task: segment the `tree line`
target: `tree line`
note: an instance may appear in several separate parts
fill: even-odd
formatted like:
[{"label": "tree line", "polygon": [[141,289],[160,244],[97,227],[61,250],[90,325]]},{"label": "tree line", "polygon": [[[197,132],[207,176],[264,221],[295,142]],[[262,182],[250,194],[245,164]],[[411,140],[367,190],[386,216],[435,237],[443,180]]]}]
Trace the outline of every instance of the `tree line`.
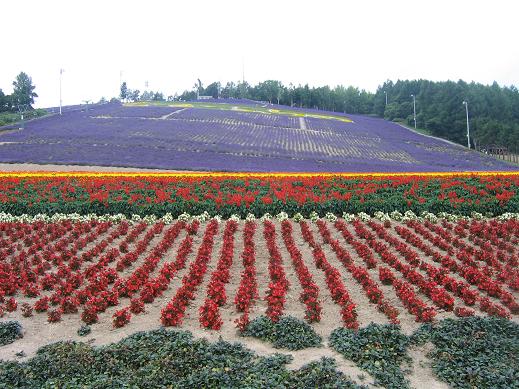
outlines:
[{"label": "tree line", "polygon": [[6,95],[0,88],[0,112],[16,112],[20,110],[28,110],[32,109],[32,104],[34,104],[34,98],[39,96],[34,92],[35,86],[32,85],[32,79],[25,72],[20,72],[12,83],[13,87],[13,91],[12,94]]},{"label": "tree line", "polygon": [[[168,96],[166,100],[192,100],[201,95],[217,98],[244,98],[289,106],[293,106],[354,114],[375,115],[390,120],[402,122],[410,126],[414,123],[412,94],[416,99],[416,117],[417,127],[433,135],[466,145],[467,140],[466,113],[463,101],[467,101],[469,114],[471,147],[482,149],[494,146],[507,148],[509,152],[519,154],[519,92],[516,86],[502,87],[495,82],[491,85],[461,81],[447,81],[437,82],[422,79],[412,80],[385,81],[374,93],[351,86],[346,87],[341,85],[332,88],[328,86],[314,87],[290,84],[286,87],[281,81],[267,80],[252,86],[246,82],[228,82],[223,86],[218,82],[214,82],[205,87],[199,79],[192,90],[185,91],[179,96]],[[37,96],[31,77],[21,71],[13,82],[13,93],[7,96],[0,88],[0,114],[8,115],[21,111],[31,111],[34,100]],[[121,85],[120,98],[125,101],[151,100],[162,101],[166,99],[161,92],[130,90],[125,82]]]},{"label": "tree line", "polygon": [[12,83],[13,87],[13,92],[10,94],[5,94],[1,88],[0,91],[0,126],[8,125],[13,123],[20,122],[21,129],[25,120],[45,115],[47,112],[41,109],[33,109],[32,104],[34,104],[34,98],[39,96],[34,92],[35,87],[32,83],[32,79],[25,72],[20,72]]},{"label": "tree line", "polygon": [[205,87],[199,82],[189,91],[184,91],[178,98],[182,100],[193,100],[199,95],[211,96],[215,98],[245,98],[277,104],[356,114],[375,115],[390,120],[402,122],[410,126],[414,125],[412,94],[416,99],[416,115],[417,127],[435,136],[441,137],[462,144],[467,145],[466,111],[462,101],[467,101],[469,114],[471,146],[480,149],[496,146],[507,147],[510,152],[519,153],[519,91],[515,86],[501,87],[495,81],[491,86],[473,82],[469,83],[461,80],[456,82],[450,81],[437,82],[419,79],[421,80],[409,80],[387,81],[378,87],[375,93],[351,86],[347,87],[340,85],[333,88],[328,86],[314,87],[290,84],[286,86],[275,80],[268,80],[253,86],[245,82],[227,82],[224,87],[218,82],[214,82]]},{"label": "tree line", "polygon": [[[136,89],[129,89],[126,82],[122,82],[120,90],[119,98],[123,101],[131,102],[140,101],[166,101],[162,92],[146,91],[141,92],[140,90]],[[173,96],[168,96],[169,101],[173,100]]]}]

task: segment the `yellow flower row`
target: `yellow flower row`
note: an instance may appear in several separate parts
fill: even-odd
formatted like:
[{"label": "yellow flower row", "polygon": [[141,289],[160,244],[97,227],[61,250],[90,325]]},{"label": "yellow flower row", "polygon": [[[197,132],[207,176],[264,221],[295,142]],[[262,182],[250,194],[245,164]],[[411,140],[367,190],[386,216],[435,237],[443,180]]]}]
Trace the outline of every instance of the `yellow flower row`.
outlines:
[{"label": "yellow flower row", "polygon": [[17,177],[39,177],[43,178],[50,177],[90,177],[94,178],[101,177],[149,177],[200,178],[207,177],[230,178],[260,178],[301,177],[309,178],[314,177],[333,177],[356,178],[370,178],[390,176],[391,177],[405,177],[409,176],[426,177],[454,177],[487,176],[519,176],[519,171],[507,172],[437,172],[391,173],[290,173],[283,172],[263,173],[255,173],[239,172],[235,173],[223,172],[201,172],[197,173],[183,172],[169,173],[171,172],[64,172],[21,172],[0,172],[0,178]]}]

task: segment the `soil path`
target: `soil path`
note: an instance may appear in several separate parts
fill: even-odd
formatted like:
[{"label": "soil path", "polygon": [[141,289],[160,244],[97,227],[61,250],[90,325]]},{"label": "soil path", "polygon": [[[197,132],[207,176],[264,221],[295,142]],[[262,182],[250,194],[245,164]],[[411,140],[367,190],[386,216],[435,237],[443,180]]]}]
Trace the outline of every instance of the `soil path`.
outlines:
[{"label": "soil path", "polygon": [[166,120],[170,117],[179,113],[188,109],[189,108],[184,108],[179,110],[178,110],[162,116],[161,115],[160,119],[165,120]]}]

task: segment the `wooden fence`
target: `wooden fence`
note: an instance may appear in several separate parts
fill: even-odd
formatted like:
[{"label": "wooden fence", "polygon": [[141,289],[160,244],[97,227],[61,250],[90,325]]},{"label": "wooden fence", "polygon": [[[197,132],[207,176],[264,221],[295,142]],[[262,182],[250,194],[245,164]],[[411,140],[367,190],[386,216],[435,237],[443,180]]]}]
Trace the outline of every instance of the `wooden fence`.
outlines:
[{"label": "wooden fence", "polygon": [[514,163],[519,164],[519,154],[503,153],[490,153],[488,154],[492,156],[495,158]]}]

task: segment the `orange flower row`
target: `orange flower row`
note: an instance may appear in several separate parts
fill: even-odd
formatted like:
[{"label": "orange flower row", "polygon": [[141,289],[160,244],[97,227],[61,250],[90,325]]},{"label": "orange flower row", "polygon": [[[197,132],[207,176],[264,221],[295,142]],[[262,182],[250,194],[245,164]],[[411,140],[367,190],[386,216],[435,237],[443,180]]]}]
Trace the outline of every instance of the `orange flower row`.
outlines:
[{"label": "orange flower row", "polygon": [[375,172],[369,173],[301,173],[279,172],[260,173],[238,172],[199,172],[195,173],[185,172],[174,173],[166,172],[63,172],[39,172],[17,171],[15,172],[0,172],[0,178],[6,177],[9,178],[16,177],[21,178],[26,177],[37,178],[60,177],[90,177],[94,178],[107,177],[154,177],[195,178],[211,177],[228,178],[260,178],[301,177],[333,177],[356,178],[395,177],[462,177],[501,176],[519,176],[519,171],[493,172],[495,171],[471,172],[424,172],[402,173],[397,172],[393,173],[379,173]]}]

